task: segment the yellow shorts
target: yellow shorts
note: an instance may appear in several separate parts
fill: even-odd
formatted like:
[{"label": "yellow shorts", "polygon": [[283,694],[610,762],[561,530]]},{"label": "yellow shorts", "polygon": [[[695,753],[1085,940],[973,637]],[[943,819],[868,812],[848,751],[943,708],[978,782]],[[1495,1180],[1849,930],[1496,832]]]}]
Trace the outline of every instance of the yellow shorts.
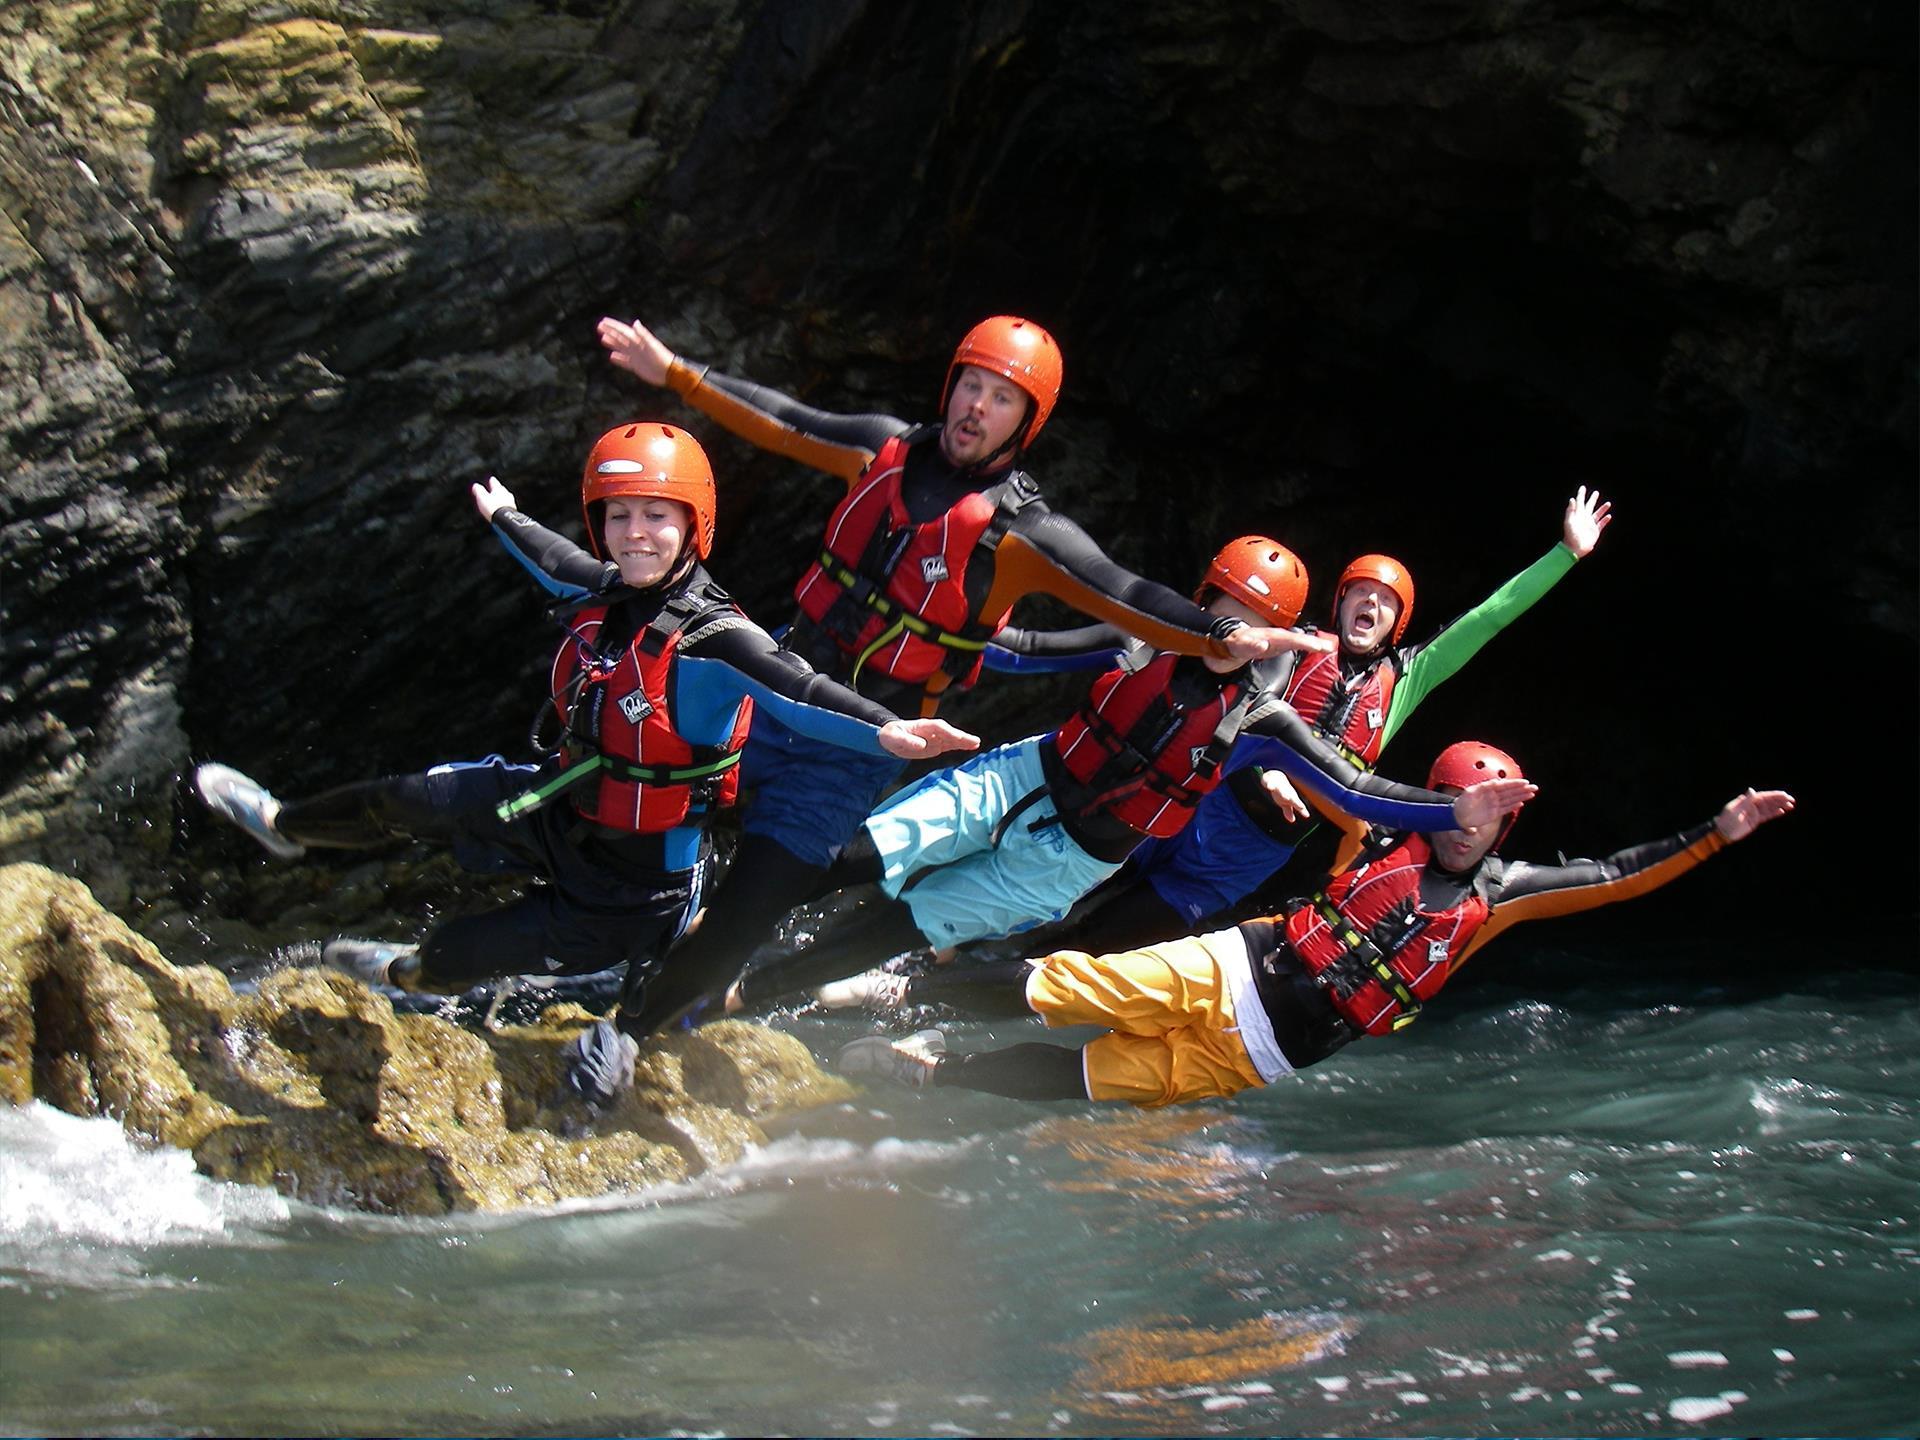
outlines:
[{"label": "yellow shorts", "polygon": [[1027,1002],[1050,1026],[1099,1025],[1114,1031],[1092,1042],[1083,1051],[1087,1093],[1095,1100],[1125,1101],[1146,1109],[1229,1095],[1264,1083],[1239,1036],[1230,981],[1206,941],[1238,942],[1230,930],[1219,937],[1188,937],[1136,950],[1095,957],[1083,952],[1061,951],[1037,961],[1027,984]]}]

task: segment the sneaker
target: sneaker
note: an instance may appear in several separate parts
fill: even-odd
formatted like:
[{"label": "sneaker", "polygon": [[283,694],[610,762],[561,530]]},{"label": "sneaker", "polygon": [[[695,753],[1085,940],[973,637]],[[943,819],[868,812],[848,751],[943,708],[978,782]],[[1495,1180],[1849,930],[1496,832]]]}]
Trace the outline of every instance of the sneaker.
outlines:
[{"label": "sneaker", "polygon": [[353,976],[371,987],[405,988],[393,975],[394,963],[416,956],[419,947],[414,944],[343,938],[329,941],[322,948],[321,957],[323,965]]},{"label": "sneaker", "polygon": [[244,831],[277,858],[291,860],[304,856],[305,847],[280,834],[273,825],[281,804],[270,792],[242,773],[223,765],[210,763],[199,766],[195,772],[195,785],[205,804]]},{"label": "sneaker", "polygon": [[876,969],[819,987],[813,993],[814,1001],[825,1009],[863,1008],[875,1012],[895,1010],[905,1005],[910,976]]},{"label": "sneaker", "polygon": [[836,1067],[843,1073],[851,1075],[873,1075],[910,1088],[925,1088],[931,1083],[934,1072],[947,1051],[942,1031],[934,1029],[919,1032],[905,1039],[895,1041],[883,1036],[871,1036],[852,1042],[840,1051]]},{"label": "sneaker", "polygon": [[578,1097],[596,1106],[607,1106],[632,1087],[639,1047],[636,1041],[609,1021],[600,1020],[569,1043],[562,1053],[564,1086]]}]

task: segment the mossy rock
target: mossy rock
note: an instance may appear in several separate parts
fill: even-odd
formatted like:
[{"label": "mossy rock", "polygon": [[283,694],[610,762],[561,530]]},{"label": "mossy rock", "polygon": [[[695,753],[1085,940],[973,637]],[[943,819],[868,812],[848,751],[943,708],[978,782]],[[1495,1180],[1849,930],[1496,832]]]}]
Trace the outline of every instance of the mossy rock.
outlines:
[{"label": "mossy rock", "polygon": [[427,1015],[397,1013],[384,997],[338,972],[290,968],[268,977],[254,994],[236,994],[223,974],[204,966],[174,966],[149,942],[97,905],[84,885],[35,865],[0,866],[0,1098],[17,1105],[36,1099],[78,1115],[110,1115],[143,1140],[193,1151],[198,1168],[215,1178],[269,1186],[306,1201],[396,1213],[504,1210],[645,1188],[732,1162],[764,1138],[758,1116],[836,1101],[849,1093],[794,1038],[735,1021],[660,1039],[642,1048],[634,1090],[606,1112],[591,1111],[560,1086],[560,1051],[592,1017],[575,1007],[558,1007],[530,1026],[476,1034]]}]

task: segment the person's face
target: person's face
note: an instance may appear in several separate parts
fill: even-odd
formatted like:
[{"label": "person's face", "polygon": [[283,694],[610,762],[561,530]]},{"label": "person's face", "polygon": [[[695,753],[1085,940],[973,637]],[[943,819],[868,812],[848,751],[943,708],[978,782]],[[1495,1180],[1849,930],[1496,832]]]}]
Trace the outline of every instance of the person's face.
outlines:
[{"label": "person's face", "polygon": [[[1483,825],[1432,833],[1428,837],[1435,863],[1447,871],[1457,873],[1469,871],[1490,853],[1507,823],[1510,816],[1502,815]],[[1437,788],[1439,793],[1455,796],[1461,792],[1459,786],[1443,785]]]},{"label": "person's face", "polygon": [[1400,601],[1394,592],[1375,580],[1359,579],[1350,583],[1341,593],[1337,615],[1340,642],[1346,650],[1359,655],[1368,654],[1386,644],[1400,615]]},{"label": "person's face", "polygon": [[950,396],[940,442],[946,459],[955,466],[975,465],[1000,451],[1023,425],[1030,404],[1028,395],[1012,381],[976,366],[963,366]]},{"label": "person's face", "polygon": [[619,566],[624,585],[640,590],[658,583],[672,571],[694,519],[690,507],[680,502],[657,497],[612,497],[604,503],[603,539],[608,557]]}]

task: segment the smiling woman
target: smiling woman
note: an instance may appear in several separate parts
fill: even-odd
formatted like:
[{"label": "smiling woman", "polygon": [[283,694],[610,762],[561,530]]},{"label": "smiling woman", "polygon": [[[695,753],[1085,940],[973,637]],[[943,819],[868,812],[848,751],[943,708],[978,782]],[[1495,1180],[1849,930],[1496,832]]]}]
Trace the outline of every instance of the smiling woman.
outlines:
[{"label": "smiling woman", "polygon": [[[631,1009],[700,901],[711,846],[704,826],[737,796],[739,759],[756,702],[819,741],[902,760],[976,745],[973,738],[936,719],[903,721],[776,648],[702,568],[714,540],[714,480],[706,453],[690,434],[673,426],[635,421],[602,434],[583,466],[580,495],[593,555],[529,519],[496,477],[470,487],[476,509],[509,550],[558,601],[552,612],[569,633],[553,662],[549,703],[559,726],[538,764],[509,765],[500,756],[344,786],[283,805],[263,787],[224,765],[201,766],[196,777],[203,800],[281,859],[299,858],[307,846],[354,848],[406,837],[448,844],[467,867],[486,873],[526,873],[544,880],[508,906],[436,925],[418,945],[339,939],[324,946],[322,959],[370,984],[449,992],[513,973],[586,974],[627,965],[623,1004]],[[633,1045],[601,1027],[592,1052],[631,1069]],[[601,1099],[613,1086],[604,1074],[582,1092]]]},{"label": "smiling woman", "polygon": [[608,555],[620,569],[621,580],[632,589],[644,589],[660,582],[671,570],[680,556],[684,540],[694,521],[691,507],[671,500],[657,498],[640,500],[612,499],[606,503],[603,519],[602,538]]}]

